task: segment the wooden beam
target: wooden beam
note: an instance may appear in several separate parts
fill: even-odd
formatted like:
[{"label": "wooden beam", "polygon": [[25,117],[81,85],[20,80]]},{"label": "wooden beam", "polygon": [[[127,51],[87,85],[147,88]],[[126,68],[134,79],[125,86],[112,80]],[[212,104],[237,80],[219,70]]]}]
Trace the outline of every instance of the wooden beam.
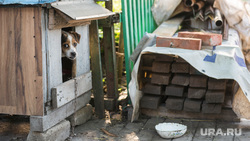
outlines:
[{"label": "wooden beam", "polygon": [[119,53],[123,53],[123,55],[118,56],[117,58],[119,59],[117,64],[118,74],[118,83],[121,84],[122,82],[123,65],[124,58],[124,42],[123,29],[123,25],[124,24],[120,23],[120,30],[121,28],[120,32],[119,47]]},{"label": "wooden beam", "polygon": [[183,17],[177,17],[166,21],[161,24],[153,33],[157,35],[158,36],[172,37],[178,29],[180,25],[184,19],[184,15]]},{"label": "wooden beam", "polygon": [[84,74],[73,79],[65,82],[51,89],[52,93],[52,102],[53,108],[57,108],[62,106],[67,103],[79,96],[92,89],[92,83],[91,72],[87,72],[89,73]]},{"label": "wooden beam", "polygon": [[[116,67],[116,52],[115,47],[114,30],[114,26],[113,24],[109,27],[103,27],[103,41],[104,55],[106,68],[106,72],[107,90],[107,97],[110,98],[114,98],[115,100],[115,102],[117,102],[118,94],[118,83]],[[107,9],[112,10],[112,0],[108,1],[110,2],[105,2],[105,5]],[[117,110],[118,105],[116,104],[114,108],[114,110]]]},{"label": "wooden beam", "polygon": [[61,107],[54,110],[52,112],[45,116],[31,116],[30,119],[30,130],[32,131],[36,131],[43,132],[49,129],[60,122],[74,113],[78,110],[85,106],[85,105],[89,103],[91,96],[91,91],[90,91],[86,93],[66,104]]},{"label": "wooden beam", "polygon": [[90,48],[91,60],[92,72],[92,76],[93,92],[94,96],[95,110],[97,117],[101,119],[105,117],[104,108],[104,99],[103,88],[103,84],[102,80],[103,78],[102,73],[101,54],[100,46],[99,42],[98,25],[98,21],[96,20],[94,21],[92,21],[89,29],[90,37]]}]

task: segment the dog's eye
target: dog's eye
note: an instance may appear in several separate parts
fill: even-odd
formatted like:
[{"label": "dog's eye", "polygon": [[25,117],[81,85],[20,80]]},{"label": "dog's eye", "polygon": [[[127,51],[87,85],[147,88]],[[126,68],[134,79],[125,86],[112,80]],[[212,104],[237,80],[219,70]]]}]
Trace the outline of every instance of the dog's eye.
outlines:
[{"label": "dog's eye", "polygon": [[64,47],[67,48],[70,46],[68,44],[64,44]]},{"label": "dog's eye", "polygon": [[77,43],[73,43],[73,46],[76,47],[77,45]]}]

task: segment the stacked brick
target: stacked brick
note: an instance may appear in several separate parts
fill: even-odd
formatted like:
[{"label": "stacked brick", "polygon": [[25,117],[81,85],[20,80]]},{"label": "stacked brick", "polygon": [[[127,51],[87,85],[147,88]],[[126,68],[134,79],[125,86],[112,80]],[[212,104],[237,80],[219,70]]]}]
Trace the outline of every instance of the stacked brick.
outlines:
[{"label": "stacked brick", "polygon": [[140,88],[144,93],[140,103],[141,108],[156,109],[162,104],[168,109],[172,110],[190,112],[198,112],[206,114],[220,114],[223,107],[230,108],[230,102],[232,99],[232,94],[235,86],[235,82],[231,80],[220,80],[214,79],[204,75],[194,68],[182,58],[177,58],[166,55],[154,54],[148,54],[142,56],[141,62],[139,70],[139,79]]}]

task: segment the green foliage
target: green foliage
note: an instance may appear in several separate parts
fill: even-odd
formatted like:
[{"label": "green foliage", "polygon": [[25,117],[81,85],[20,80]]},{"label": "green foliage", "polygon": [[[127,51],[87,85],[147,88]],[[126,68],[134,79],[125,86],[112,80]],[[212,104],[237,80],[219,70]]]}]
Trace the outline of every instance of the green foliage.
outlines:
[{"label": "green foliage", "polygon": [[[115,24],[114,25],[115,41],[118,45],[119,42],[120,34],[120,23],[117,23]],[[123,11],[121,9],[121,0],[113,0],[113,12],[119,12]],[[99,37],[102,38],[103,38],[103,31],[100,27],[99,29]],[[105,7],[105,3],[106,2],[100,1],[96,3],[100,5],[103,7]]]}]

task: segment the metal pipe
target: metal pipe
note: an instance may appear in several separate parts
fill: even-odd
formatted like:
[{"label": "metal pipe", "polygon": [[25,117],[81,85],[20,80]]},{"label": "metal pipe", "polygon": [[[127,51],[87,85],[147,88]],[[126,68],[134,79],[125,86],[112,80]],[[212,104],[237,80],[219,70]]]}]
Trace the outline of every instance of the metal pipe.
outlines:
[{"label": "metal pipe", "polygon": [[184,0],[184,3],[186,7],[192,7],[196,2],[196,0]]},{"label": "metal pipe", "polygon": [[219,10],[217,9],[215,9],[215,17],[214,15],[215,19],[214,17],[215,24],[217,27],[221,27],[223,24],[223,22],[221,14]]},{"label": "metal pipe", "polygon": [[200,1],[196,2],[193,6],[194,10],[197,11],[203,8],[205,4],[204,1]]}]

